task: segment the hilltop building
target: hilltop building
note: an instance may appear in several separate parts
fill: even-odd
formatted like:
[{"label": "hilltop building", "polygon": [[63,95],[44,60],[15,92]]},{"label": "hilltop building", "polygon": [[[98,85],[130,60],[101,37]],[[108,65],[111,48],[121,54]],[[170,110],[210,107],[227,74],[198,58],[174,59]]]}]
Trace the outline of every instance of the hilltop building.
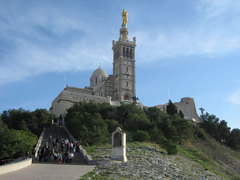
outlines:
[{"label": "hilltop building", "polygon": [[[122,14],[123,20],[122,25],[120,31],[120,36],[118,40],[112,42],[113,58],[113,75],[107,75],[105,71],[100,67],[95,70],[90,78],[90,86],[83,88],[71,87],[67,87],[52,101],[52,105],[50,109],[51,113],[58,117],[64,117],[66,113],[66,110],[78,102],[85,101],[87,102],[92,101],[101,103],[106,102],[114,106],[120,106],[121,103],[131,103],[136,101],[135,72],[135,57],[136,37],[133,37],[132,41],[129,40],[127,24],[127,12],[124,10]],[[199,118],[196,112],[194,101],[192,98],[182,98],[181,102],[176,103],[177,108],[182,111],[186,118],[187,119],[193,121],[199,121]],[[162,111],[166,111],[167,104],[163,105],[156,106],[162,110]],[[137,104],[142,107],[141,103]]]},{"label": "hilltop building", "polygon": [[120,36],[118,41],[112,41],[113,59],[113,75],[107,76],[106,72],[100,67],[94,71],[90,79],[90,87],[81,88],[71,87],[67,87],[53,100],[52,105],[50,109],[51,113],[58,117],[61,115],[65,116],[66,109],[70,108],[73,104],[82,101],[90,102],[88,101],[101,102],[99,103],[106,102],[112,105],[119,106],[121,102],[128,103],[132,103],[136,99],[135,76],[135,55],[136,39],[134,36],[132,41],[129,40],[127,24],[127,13],[125,10],[123,13],[123,21],[122,26],[120,30]]},{"label": "hilltop building", "polygon": [[[182,111],[183,114],[185,119],[195,123],[199,123],[200,121],[200,119],[197,113],[197,111],[195,105],[194,99],[189,97],[184,97],[183,99],[182,97],[180,102],[176,102],[174,103],[177,108],[178,111]],[[158,105],[155,107],[157,107],[162,111],[166,112],[167,110],[168,103],[162,105]]]}]

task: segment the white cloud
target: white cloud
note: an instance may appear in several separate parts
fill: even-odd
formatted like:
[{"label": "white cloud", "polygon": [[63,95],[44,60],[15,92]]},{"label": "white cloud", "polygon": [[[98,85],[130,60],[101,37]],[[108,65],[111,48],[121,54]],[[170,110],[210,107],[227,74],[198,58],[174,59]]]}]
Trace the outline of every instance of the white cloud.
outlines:
[{"label": "white cloud", "polygon": [[[95,30],[92,24],[85,23],[85,21],[74,18],[70,18],[54,10],[54,9],[46,11],[42,8],[34,8],[19,16],[17,22],[10,12],[4,12],[0,13],[0,17],[7,19],[7,23],[0,21],[1,28],[0,33],[0,38],[5,39],[15,47],[10,50],[8,54],[0,54],[4,57],[0,59],[1,64],[0,69],[0,85],[7,83],[20,81],[33,76],[48,72],[57,72],[72,71],[89,70],[97,68],[100,61],[105,67],[105,63],[111,65],[111,51],[104,47],[111,45],[111,41],[107,42],[95,42],[95,40],[99,40],[92,34]],[[82,34],[71,39],[70,36],[75,32],[82,32]],[[42,29],[38,30],[39,26],[43,28],[43,32],[41,32]],[[58,44],[59,40],[64,45]]]},{"label": "white cloud", "polygon": [[232,5],[235,4],[236,1],[234,0],[203,0],[199,0],[197,7],[197,8],[202,15],[207,17],[212,18],[219,16],[219,15],[224,13],[230,9],[228,8],[232,8]]},{"label": "white cloud", "polygon": [[229,96],[229,100],[231,103],[240,105],[240,90],[238,91],[237,91],[233,93]]},{"label": "white cloud", "polygon": [[[4,53],[0,51],[1,62],[0,71],[0,85],[11,82],[20,81],[29,77],[48,72],[81,71],[79,70],[92,70],[96,68],[100,62],[105,66],[111,67],[112,58],[111,43],[111,39],[117,39],[117,37],[110,37],[109,33],[112,26],[108,24],[102,24],[98,22],[98,17],[91,17],[85,12],[82,11],[80,6],[79,12],[72,14],[65,14],[62,9],[55,9],[51,6],[49,7],[35,6],[23,12],[13,11],[7,8],[3,8],[0,12],[0,44],[2,39],[6,41],[12,46],[8,53]],[[221,0],[200,0],[195,2],[195,13],[198,15],[188,23],[188,26],[179,24],[175,26],[163,27],[157,22],[149,22],[151,30],[141,28],[137,31],[129,33],[137,36],[137,59],[139,64],[162,60],[166,58],[196,55],[200,55],[219,56],[223,54],[239,51],[240,47],[240,5],[239,1]],[[75,32],[80,33],[76,37],[70,38]],[[134,17],[138,17],[136,13]]]},{"label": "white cloud", "polygon": [[136,33],[138,43],[138,47],[139,57],[142,61],[146,62],[160,60],[167,58],[194,55],[206,55],[210,57],[217,57],[225,54],[237,52],[240,50],[240,1],[234,0],[233,1],[227,0],[199,0],[195,5],[195,12],[197,15],[186,25],[182,25],[178,23],[175,27],[163,27],[157,22],[154,24],[157,28],[151,27],[149,31],[141,30]]}]

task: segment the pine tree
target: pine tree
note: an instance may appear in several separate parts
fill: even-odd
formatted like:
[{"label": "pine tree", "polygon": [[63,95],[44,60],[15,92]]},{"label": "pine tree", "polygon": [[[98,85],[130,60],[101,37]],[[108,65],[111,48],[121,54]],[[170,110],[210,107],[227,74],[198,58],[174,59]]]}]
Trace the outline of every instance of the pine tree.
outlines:
[{"label": "pine tree", "polygon": [[178,113],[177,108],[172,102],[173,101],[169,100],[169,103],[167,107],[167,113],[171,115],[176,114]]}]

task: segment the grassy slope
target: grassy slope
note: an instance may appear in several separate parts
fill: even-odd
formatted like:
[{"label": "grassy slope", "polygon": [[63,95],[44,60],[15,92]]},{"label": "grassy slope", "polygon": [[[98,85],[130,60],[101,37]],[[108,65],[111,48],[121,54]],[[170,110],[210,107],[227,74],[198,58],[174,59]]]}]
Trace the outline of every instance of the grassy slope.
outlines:
[{"label": "grassy slope", "polygon": [[190,143],[187,143],[179,147],[179,153],[178,153],[180,157],[186,158],[196,162],[203,166],[204,168],[217,174],[225,178],[226,179],[240,179],[240,152],[237,152],[217,142],[214,139],[210,138],[206,139],[208,140],[195,140]]},{"label": "grassy slope", "polygon": [[[177,156],[183,161],[190,164],[192,163],[196,163],[208,170],[226,179],[240,179],[240,152],[237,152],[217,142],[214,139],[210,138],[204,141],[199,139],[191,142],[186,143],[178,147],[179,151]],[[112,145],[108,144],[103,145],[95,146],[86,146],[84,147],[90,155],[97,155],[98,153],[96,149],[110,149]],[[131,148],[135,148],[149,144],[159,150],[164,151],[159,145],[152,143],[147,142],[147,143],[130,142],[126,145]],[[86,177],[88,176],[83,176]],[[81,178],[84,179],[86,178]]]}]

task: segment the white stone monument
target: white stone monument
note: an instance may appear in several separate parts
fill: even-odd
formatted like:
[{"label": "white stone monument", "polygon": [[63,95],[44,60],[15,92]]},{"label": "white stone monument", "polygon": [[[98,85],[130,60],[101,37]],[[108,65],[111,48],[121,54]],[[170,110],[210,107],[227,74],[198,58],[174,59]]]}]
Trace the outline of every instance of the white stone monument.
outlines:
[{"label": "white stone monument", "polygon": [[127,162],[126,151],[126,132],[125,134],[119,126],[112,134],[112,148],[111,159],[114,160],[120,161]]}]

